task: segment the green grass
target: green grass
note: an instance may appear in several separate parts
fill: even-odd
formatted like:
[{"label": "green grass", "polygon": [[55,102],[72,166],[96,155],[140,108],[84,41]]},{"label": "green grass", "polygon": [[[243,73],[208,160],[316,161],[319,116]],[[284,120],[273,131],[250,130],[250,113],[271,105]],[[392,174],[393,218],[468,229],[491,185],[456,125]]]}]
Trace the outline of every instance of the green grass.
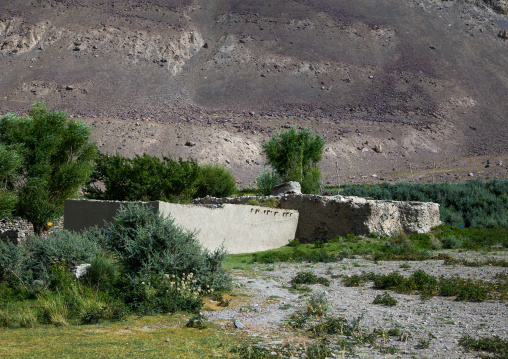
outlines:
[{"label": "green grass", "polygon": [[488,281],[468,279],[461,278],[457,276],[446,278],[442,276],[439,278],[428,274],[421,270],[417,270],[407,278],[396,271],[385,275],[384,274],[364,273],[355,277],[355,284],[360,285],[372,280],[375,289],[392,290],[398,293],[411,294],[420,294],[423,300],[436,296],[455,296],[457,301],[482,302],[488,299],[495,299],[506,300],[508,291],[508,276],[498,276],[495,281]]},{"label": "green grass", "polygon": [[0,357],[5,358],[85,358],[206,358],[212,357],[237,358],[234,354],[230,353],[230,348],[241,345],[242,337],[225,334],[215,328],[201,330],[192,328],[184,328],[188,320],[188,316],[179,314],[170,316],[163,315],[138,318],[131,317],[125,321],[113,324],[109,323],[96,325],[57,327],[45,325],[32,329],[0,329]]},{"label": "green grass", "polygon": [[[357,256],[376,261],[391,261],[395,260],[408,261],[416,261],[434,259],[447,259],[451,258],[433,253],[444,248],[439,242],[451,244],[453,249],[460,249],[482,251],[495,251],[504,250],[508,245],[508,229],[502,228],[457,228],[449,226],[440,226],[428,234],[413,234],[409,235],[399,234],[392,237],[386,237],[374,235],[367,237],[349,235],[345,237],[337,237],[325,242],[321,242],[317,244],[301,244],[297,239],[292,241],[286,246],[277,249],[261,252],[244,254],[228,255],[224,263],[225,268],[248,270],[253,263],[268,264],[288,262],[308,262],[312,263],[319,262],[329,263],[338,262],[345,258]],[[490,260],[485,264],[506,267],[506,260]],[[465,261],[457,264],[470,265],[476,265]],[[453,260],[449,260],[449,264],[453,264]]]}]

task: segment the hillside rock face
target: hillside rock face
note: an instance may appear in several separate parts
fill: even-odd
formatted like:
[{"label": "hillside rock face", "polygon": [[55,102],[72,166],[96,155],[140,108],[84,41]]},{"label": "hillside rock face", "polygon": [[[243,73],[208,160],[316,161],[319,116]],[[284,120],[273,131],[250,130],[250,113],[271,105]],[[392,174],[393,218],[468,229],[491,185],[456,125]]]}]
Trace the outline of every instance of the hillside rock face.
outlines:
[{"label": "hillside rock face", "polygon": [[[380,169],[424,167],[457,158],[507,155],[508,128],[506,124],[508,83],[506,72],[508,48],[504,34],[508,27],[506,0],[388,0],[384,1],[290,0],[8,0],[0,3],[0,114],[11,112],[25,113],[32,103],[43,100],[49,108],[65,110],[74,117],[80,117],[92,125],[94,139],[103,153],[166,155],[224,164],[243,182],[252,182],[264,163],[260,143],[287,126],[306,127],[323,136],[327,144],[321,166],[324,180],[336,180],[337,166],[341,176],[379,174]],[[455,178],[444,165],[446,180]],[[191,139],[195,146],[184,146]]]},{"label": "hillside rock face", "polygon": [[[296,235],[302,242],[314,242],[318,240],[324,240],[349,234],[362,235],[368,235],[372,233],[388,236],[401,232],[406,233],[427,233],[434,227],[441,224],[439,217],[439,203],[367,200],[363,198],[350,196],[338,196],[332,197],[312,195],[287,195],[275,197],[280,200],[280,208],[285,209],[291,209],[299,211],[299,220]],[[239,197],[237,198],[207,198],[197,199],[192,203],[209,204],[218,204],[223,203],[244,204],[253,199],[257,199],[261,197]]]}]

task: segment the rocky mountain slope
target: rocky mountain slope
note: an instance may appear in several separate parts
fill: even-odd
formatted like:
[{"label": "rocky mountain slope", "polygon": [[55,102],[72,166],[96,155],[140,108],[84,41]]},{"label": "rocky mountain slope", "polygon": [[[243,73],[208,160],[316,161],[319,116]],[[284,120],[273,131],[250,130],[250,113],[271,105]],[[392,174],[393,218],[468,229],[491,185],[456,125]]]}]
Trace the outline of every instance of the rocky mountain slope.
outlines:
[{"label": "rocky mountain slope", "polygon": [[[276,0],[263,2],[247,0],[14,0],[0,2],[0,112],[23,112],[34,102],[44,100],[49,107],[66,109],[71,115],[85,119],[93,126],[94,136],[102,151],[127,155],[146,152],[153,155],[191,156],[204,161],[217,161],[230,167],[240,179],[250,182],[263,167],[260,143],[273,133],[291,125],[306,126],[323,135],[328,143],[323,164],[324,179],[336,182],[408,178],[424,180],[455,180],[471,173],[477,177],[506,177],[508,157],[508,79],[507,2],[499,0],[425,0],[347,1],[325,0]],[[493,165],[485,169],[487,159]]]}]

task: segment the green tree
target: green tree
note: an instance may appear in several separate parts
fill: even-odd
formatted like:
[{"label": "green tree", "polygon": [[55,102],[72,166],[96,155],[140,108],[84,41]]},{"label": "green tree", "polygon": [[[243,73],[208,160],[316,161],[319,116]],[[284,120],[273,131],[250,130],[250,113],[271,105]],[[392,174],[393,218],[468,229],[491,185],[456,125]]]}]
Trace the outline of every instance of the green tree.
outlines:
[{"label": "green tree", "polygon": [[13,185],[19,177],[19,169],[21,168],[22,158],[20,154],[13,148],[3,145],[5,144],[0,143],[0,218],[11,215],[12,212],[15,208],[17,198],[16,194],[12,190]]},{"label": "green tree", "polygon": [[279,132],[270,139],[262,143],[263,150],[271,166],[284,181],[297,181],[301,183],[303,193],[316,193],[319,191],[320,171],[318,164],[322,159],[325,143],[321,136],[313,136],[311,130],[304,128],[298,131],[294,126],[288,130]]},{"label": "green tree", "polygon": [[31,107],[26,117],[22,117],[15,114],[8,114],[0,118],[0,143],[7,148],[15,149],[22,159],[22,163],[17,172],[21,179],[16,182],[11,181],[10,188],[18,194],[16,213],[31,222],[37,235],[42,235],[46,223],[63,214],[63,208],[65,199],[75,196],[80,188],[88,179],[94,169],[94,159],[97,153],[96,145],[90,142],[91,130],[84,121],[71,121],[64,111],[49,111],[41,101]]}]

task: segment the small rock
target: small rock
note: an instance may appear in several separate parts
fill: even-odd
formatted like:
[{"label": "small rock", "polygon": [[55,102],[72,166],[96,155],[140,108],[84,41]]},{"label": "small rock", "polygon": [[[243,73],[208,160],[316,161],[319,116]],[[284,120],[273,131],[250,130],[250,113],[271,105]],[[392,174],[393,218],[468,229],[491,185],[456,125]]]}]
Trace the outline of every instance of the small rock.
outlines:
[{"label": "small rock", "polygon": [[91,264],[82,264],[75,266],[73,270],[72,271],[75,277],[78,279],[86,274],[89,267],[91,267]]},{"label": "small rock", "polygon": [[473,173],[469,173],[468,176],[472,177],[475,175]]},{"label": "small rock", "polygon": [[191,141],[187,141],[185,144],[185,146],[192,147],[196,145],[196,143]]},{"label": "small rock", "polygon": [[245,325],[241,322],[237,320],[235,320],[234,323],[235,327],[238,328],[245,328]]},{"label": "small rock", "polygon": [[75,88],[71,85],[67,85],[65,89],[68,90],[72,90]]},{"label": "small rock", "polygon": [[170,339],[168,338],[164,340],[166,341],[164,342],[170,342]]},{"label": "small rock", "polygon": [[371,75],[368,76],[369,79],[373,79],[375,77]]},{"label": "small rock", "polygon": [[369,150],[369,149],[365,147],[360,150],[363,152],[368,152]]},{"label": "small rock", "polygon": [[382,147],[381,145],[377,145],[374,147],[374,151],[377,153],[382,153]]}]

